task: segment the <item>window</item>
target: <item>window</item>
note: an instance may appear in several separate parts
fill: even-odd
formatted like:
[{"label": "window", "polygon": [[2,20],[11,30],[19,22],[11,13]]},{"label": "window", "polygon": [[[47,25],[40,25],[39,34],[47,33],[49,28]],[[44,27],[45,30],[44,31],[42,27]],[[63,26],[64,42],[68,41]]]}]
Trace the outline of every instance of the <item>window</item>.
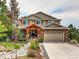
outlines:
[{"label": "window", "polygon": [[41,24],[41,21],[40,20],[36,20],[36,24]]},{"label": "window", "polygon": [[28,21],[25,17],[23,23],[24,25],[28,25]]},{"label": "window", "polygon": [[48,21],[48,24],[52,24],[53,22],[52,21]]},{"label": "window", "polygon": [[42,21],[42,23],[45,27],[46,24],[47,26],[46,21]]},{"label": "window", "polygon": [[25,24],[25,19],[23,22],[24,26]]}]

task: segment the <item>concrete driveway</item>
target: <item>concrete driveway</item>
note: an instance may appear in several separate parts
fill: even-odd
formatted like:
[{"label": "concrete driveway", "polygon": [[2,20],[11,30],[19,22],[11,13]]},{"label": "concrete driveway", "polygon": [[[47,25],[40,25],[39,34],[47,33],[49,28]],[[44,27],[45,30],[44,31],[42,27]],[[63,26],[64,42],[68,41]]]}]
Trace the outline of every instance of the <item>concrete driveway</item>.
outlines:
[{"label": "concrete driveway", "polygon": [[49,59],[79,59],[79,48],[75,46],[71,45],[67,43],[43,43],[44,47],[46,50],[49,57]]}]

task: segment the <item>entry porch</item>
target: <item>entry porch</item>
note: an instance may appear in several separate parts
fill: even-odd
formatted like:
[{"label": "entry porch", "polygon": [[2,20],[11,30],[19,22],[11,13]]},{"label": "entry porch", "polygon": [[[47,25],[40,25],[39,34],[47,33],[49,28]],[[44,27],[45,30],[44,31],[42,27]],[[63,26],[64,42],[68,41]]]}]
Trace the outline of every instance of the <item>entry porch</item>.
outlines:
[{"label": "entry porch", "polygon": [[44,29],[43,29],[39,26],[35,24],[34,24],[27,26],[27,27],[22,29],[23,32],[25,37],[26,37],[26,39],[36,38],[40,38],[39,39],[41,38],[44,39]]}]

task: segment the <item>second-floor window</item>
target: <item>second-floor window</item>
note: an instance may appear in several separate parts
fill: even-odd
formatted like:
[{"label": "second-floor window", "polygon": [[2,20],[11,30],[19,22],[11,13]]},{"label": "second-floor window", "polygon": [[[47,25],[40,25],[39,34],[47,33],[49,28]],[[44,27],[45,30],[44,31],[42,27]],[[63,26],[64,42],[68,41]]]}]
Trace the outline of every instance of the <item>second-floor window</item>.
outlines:
[{"label": "second-floor window", "polygon": [[48,24],[47,23],[46,21],[42,21],[42,23],[44,26]]},{"label": "second-floor window", "polygon": [[36,20],[36,24],[41,24],[41,20]]},{"label": "second-floor window", "polygon": [[28,21],[25,17],[23,23],[24,25],[28,25]]},{"label": "second-floor window", "polygon": [[48,24],[52,24],[54,22],[52,21],[48,21]]}]

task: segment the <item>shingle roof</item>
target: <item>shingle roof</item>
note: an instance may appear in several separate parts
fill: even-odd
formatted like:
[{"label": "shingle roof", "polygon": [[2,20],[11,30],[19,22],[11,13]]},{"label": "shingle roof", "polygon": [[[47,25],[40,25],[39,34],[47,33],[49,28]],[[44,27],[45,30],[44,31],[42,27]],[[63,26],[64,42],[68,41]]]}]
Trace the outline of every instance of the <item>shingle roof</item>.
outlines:
[{"label": "shingle roof", "polygon": [[40,25],[36,25],[42,28],[43,29],[69,29],[69,28],[62,26],[64,27],[58,27],[54,28],[52,27],[48,27]]},{"label": "shingle roof", "polygon": [[64,27],[60,28],[62,27],[58,28],[53,28],[49,27],[45,27],[42,29],[69,29],[66,27]]},{"label": "shingle roof", "polygon": [[36,14],[33,14],[39,17],[44,20],[44,19],[47,20],[61,20],[59,19],[58,19],[45,13],[41,12],[37,12]]},{"label": "shingle roof", "polygon": [[46,27],[51,27],[49,26],[54,24],[59,26],[60,27],[65,27],[63,26],[62,25],[55,22],[52,23],[47,25]]},{"label": "shingle roof", "polygon": [[[29,20],[31,16],[35,17],[42,20],[57,20],[61,21],[61,19],[58,19],[45,13],[41,12],[37,12],[37,13],[27,16],[27,17]],[[33,20],[33,19],[32,18],[32,20]]]}]

